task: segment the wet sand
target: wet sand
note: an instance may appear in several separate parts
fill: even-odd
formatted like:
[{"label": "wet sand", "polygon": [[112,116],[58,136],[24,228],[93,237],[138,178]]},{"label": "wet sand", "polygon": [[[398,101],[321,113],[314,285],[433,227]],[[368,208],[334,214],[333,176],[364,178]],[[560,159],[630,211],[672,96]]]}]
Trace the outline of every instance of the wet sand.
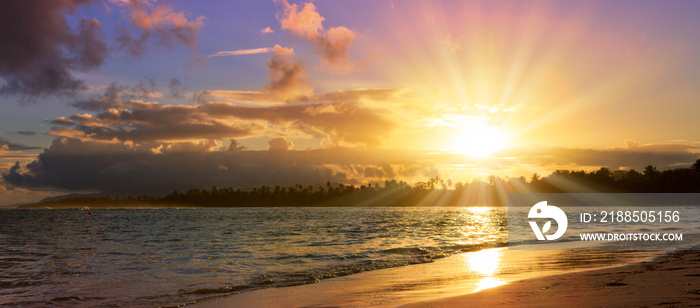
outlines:
[{"label": "wet sand", "polygon": [[[494,248],[475,252],[465,253],[427,263],[380,270],[324,280],[319,283],[283,288],[271,288],[229,295],[201,301],[194,307],[417,307],[456,307],[505,305],[510,306],[526,305],[537,306],[543,303],[539,298],[555,295],[553,300],[547,303],[554,305],[560,297],[566,303],[573,298],[580,300],[601,284],[614,292],[624,290],[627,276],[642,270],[654,274],[648,267],[657,267],[667,280],[677,281],[681,284],[695,280],[695,287],[685,286],[693,290],[700,289],[699,276],[687,276],[691,270],[700,275],[699,264],[684,264],[682,270],[664,270],[669,262],[661,261],[657,263],[637,263],[641,260],[649,260],[659,252],[564,251],[515,251],[504,248]],[[580,289],[564,287],[567,280],[576,280]],[[595,272],[586,270],[607,267]],[[620,285],[605,285],[618,281]],[[589,305],[585,302],[580,302],[584,307]],[[607,293],[601,296],[615,296]],[[698,260],[697,251],[694,258]],[[632,263],[636,264],[615,267]],[[656,302],[668,301],[664,299]]]},{"label": "wet sand", "polygon": [[585,307],[700,307],[700,251],[685,251],[666,256],[652,262],[645,262],[619,267],[550,276],[520,281],[475,293],[435,300],[418,302],[402,306],[402,308],[421,307],[489,307],[493,306],[512,307],[564,307],[568,306]]}]

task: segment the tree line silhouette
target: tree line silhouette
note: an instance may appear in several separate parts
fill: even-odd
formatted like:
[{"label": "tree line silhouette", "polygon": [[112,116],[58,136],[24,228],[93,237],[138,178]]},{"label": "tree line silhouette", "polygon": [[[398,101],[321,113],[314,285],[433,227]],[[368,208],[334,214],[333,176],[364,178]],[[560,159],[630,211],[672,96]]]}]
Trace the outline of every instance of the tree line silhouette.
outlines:
[{"label": "tree line silhouette", "polygon": [[191,189],[185,192],[176,191],[166,196],[115,197],[107,196],[72,197],[60,199],[45,200],[31,206],[33,207],[105,206],[111,207],[149,206],[236,207],[313,206],[389,206],[396,207],[419,206],[500,206],[507,205],[507,193],[586,193],[595,192],[618,193],[700,193],[700,158],[689,168],[679,168],[661,171],[649,164],[642,172],[617,170],[613,171],[605,167],[590,172],[580,171],[558,170],[545,177],[533,174],[529,180],[523,177],[505,178],[490,176],[486,181],[479,179],[468,182],[455,182],[437,177],[410,185],[406,181],[387,180],[383,182],[358,186],[352,185],[327,183],[323,185],[313,186],[298,185],[285,187],[275,186],[263,186],[248,190],[213,187],[209,190]]}]

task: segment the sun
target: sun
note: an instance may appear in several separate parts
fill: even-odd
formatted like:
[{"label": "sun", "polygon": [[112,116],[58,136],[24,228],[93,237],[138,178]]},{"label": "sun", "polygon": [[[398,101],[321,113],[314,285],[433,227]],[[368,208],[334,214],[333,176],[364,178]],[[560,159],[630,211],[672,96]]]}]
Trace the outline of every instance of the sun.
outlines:
[{"label": "sun", "polygon": [[451,150],[474,158],[483,158],[491,156],[494,153],[505,149],[510,146],[510,133],[501,128],[483,123],[472,123],[455,135],[452,140]]}]

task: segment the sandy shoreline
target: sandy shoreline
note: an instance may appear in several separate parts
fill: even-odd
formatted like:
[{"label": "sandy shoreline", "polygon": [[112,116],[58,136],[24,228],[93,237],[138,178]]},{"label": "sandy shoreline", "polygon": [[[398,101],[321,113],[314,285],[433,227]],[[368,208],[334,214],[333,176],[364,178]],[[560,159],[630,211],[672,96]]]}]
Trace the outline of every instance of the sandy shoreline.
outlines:
[{"label": "sandy shoreline", "polygon": [[[623,306],[629,296],[619,294],[620,290],[631,294],[650,293],[649,289],[656,289],[654,279],[671,282],[668,289],[664,288],[645,301],[653,304],[678,302],[675,290],[682,287],[689,290],[686,298],[680,301],[682,306],[693,302],[693,293],[700,289],[699,276],[691,276],[700,274],[700,258],[697,251],[665,256],[652,262],[640,263],[642,259],[648,260],[653,254],[649,252],[575,251],[514,251],[503,248],[461,254],[429,263],[374,271],[325,280],[318,283],[293,287],[265,289],[201,301],[193,307],[444,307],[487,306],[501,305],[508,306],[536,306],[565,303],[572,299],[581,300],[581,306]],[[583,302],[588,296],[617,296],[621,302],[617,302],[604,298]],[[567,288],[567,281],[575,281]],[[546,302],[540,298],[550,298]]]},{"label": "sandy shoreline", "polygon": [[665,256],[652,262],[645,262],[618,267],[543,277],[520,281],[475,293],[465,295],[403,305],[402,308],[421,307],[484,307],[495,306],[536,307],[580,306],[587,307],[700,307],[700,251],[685,251]]}]

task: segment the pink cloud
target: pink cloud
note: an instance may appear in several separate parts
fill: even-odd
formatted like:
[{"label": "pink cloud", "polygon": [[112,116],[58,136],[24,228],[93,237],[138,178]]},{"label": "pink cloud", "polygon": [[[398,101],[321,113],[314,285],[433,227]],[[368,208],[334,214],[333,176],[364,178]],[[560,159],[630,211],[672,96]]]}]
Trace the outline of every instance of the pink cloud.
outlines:
[{"label": "pink cloud", "polygon": [[326,19],[318,13],[316,6],[312,3],[305,3],[302,8],[296,4],[291,4],[286,0],[272,0],[276,3],[282,6],[282,11],[277,14],[282,29],[288,30],[295,35],[306,38],[315,48],[329,67],[337,69],[348,69],[353,67],[354,63],[349,59],[348,54],[350,46],[357,36],[355,31],[345,27],[334,27],[326,30],[321,23]]},{"label": "pink cloud", "polygon": [[204,17],[200,16],[193,20],[187,18],[184,12],[180,11],[174,11],[171,7],[164,4],[154,4],[153,2],[145,0],[131,0],[129,1],[122,0],[118,1],[112,1],[120,6],[128,6],[131,16],[131,24],[142,32],[135,39],[126,29],[122,28],[118,29],[117,40],[121,48],[126,50],[133,55],[138,56],[142,55],[145,50],[147,42],[153,37],[157,38],[158,44],[172,48],[178,43],[183,44],[191,48],[195,47],[197,43],[197,37],[204,23]]}]

